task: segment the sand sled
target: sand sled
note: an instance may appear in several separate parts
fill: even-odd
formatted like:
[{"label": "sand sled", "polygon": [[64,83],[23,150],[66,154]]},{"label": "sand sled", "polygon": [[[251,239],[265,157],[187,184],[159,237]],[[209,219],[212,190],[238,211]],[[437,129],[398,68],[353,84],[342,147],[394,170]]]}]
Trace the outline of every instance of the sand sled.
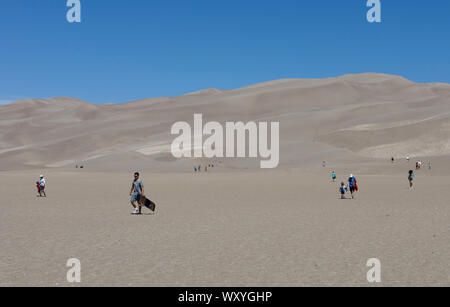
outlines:
[{"label": "sand sled", "polygon": [[156,204],[150,200],[145,197],[146,196],[141,196],[139,203],[140,205],[144,206],[149,209],[153,212],[154,212],[156,208]]}]

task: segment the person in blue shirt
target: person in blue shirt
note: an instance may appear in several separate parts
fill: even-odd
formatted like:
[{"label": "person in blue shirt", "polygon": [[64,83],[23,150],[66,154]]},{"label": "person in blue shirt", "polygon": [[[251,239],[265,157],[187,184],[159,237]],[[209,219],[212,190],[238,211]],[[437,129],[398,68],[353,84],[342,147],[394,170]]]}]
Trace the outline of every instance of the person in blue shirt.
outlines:
[{"label": "person in blue shirt", "polygon": [[336,175],[335,171],[333,171],[332,174],[332,179],[334,183],[337,177],[336,176]]},{"label": "person in blue shirt", "polygon": [[413,189],[414,172],[413,170],[410,170],[409,173],[408,178],[410,186],[410,189]]},{"label": "person in blue shirt", "polygon": [[345,182],[341,182],[340,190],[341,198],[342,199],[346,199],[345,194],[347,190],[347,188],[344,183]]},{"label": "person in blue shirt", "polygon": [[349,187],[351,194],[353,200],[354,198],[354,193],[358,190],[357,181],[353,174],[350,174],[349,178],[348,179]]},{"label": "person in blue shirt", "polygon": [[131,186],[130,193],[131,198],[130,200],[131,204],[134,209],[133,214],[140,215],[142,214],[141,209],[142,211],[142,205],[140,202],[142,196],[145,196],[144,191],[144,186],[143,182],[140,178],[140,175],[137,171],[134,175],[134,179]]}]

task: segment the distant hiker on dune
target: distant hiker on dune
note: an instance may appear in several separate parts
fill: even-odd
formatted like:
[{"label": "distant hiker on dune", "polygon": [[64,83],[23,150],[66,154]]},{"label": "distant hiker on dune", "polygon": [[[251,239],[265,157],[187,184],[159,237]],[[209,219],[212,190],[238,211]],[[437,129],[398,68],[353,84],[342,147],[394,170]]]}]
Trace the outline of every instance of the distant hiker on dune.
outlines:
[{"label": "distant hiker on dune", "polygon": [[331,177],[332,175],[332,180],[334,183],[337,177],[335,171],[333,171]]},{"label": "distant hiker on dune", "polygon": [[46,181],[43,175],[40,175],[40,178],[38,182],[37,181],[38,188],[38,192],[40,197],[46,197],[45,187],[46,185]]},{"label": "distant hiker on dune", "polygon": [[350,174],[349,178],[348,179],[350,192],[351,192],[352,199],[354,199],[354,193],[358,191],[358,187],[356,178],[352,175],[354,174]]},{"label": "distant hiker on dune", "polygon": [[421,169],[422,165],[422,160],[421,162],[420,160],[416,162],[416,170],[417,170]]},{"label": "distant hiker on dune", "polygon": [[134,175],[134,179],[132,183],[130,192],[131,200],[131,204],[134,209],[133,214],[140,215],[142,214],[142,206],[140,202],[141,197],[145,195],[144,192],[144,186],[143,182],[140,178],[139,180],[140,175],[137,171]]},{"label": "distant hiker on dune", "polygon": [[410,189],[413,189],[414,172],[413,170],[410,170],[409,173],[408,178],[410,186]]}]

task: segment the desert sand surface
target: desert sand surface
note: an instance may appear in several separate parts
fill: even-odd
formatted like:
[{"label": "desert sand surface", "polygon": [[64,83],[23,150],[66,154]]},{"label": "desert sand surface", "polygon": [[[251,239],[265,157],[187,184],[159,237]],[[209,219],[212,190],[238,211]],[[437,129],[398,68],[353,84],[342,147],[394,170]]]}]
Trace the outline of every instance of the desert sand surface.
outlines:
[{"label": "desert sand surface", "polygon": [[[397,76],[378,74],[359,74],[319,80],[279,80],[234,90],[209,89],[177,97],[146,99],[118,105],[95,105],[72,98],[28,99],[0,107],[0,252],[0,286],[68,286],[66,261],[70,258],[79,258],[82,266],[82,286],[368,286],[366,261],[377,257],[382,263],[382,286],[450,286],[450,229],[449,224],[450,200],[450,84],[418,84]],[[255,159],[174,159],[169,152],[171,142],[170,127],[176,121],[192,122],[194,113],[202,113],[205,121],[280,121],[280,165],[275,170],[261,170]],[[133,216],[128,195],[134,171],[140,171],[145,184],[146,195],[157,203],[157,212]],[[351,172],[357,177],[360,190],[354,200],[339,200],[338,183],[346,180]],[[41,173],[46,175],[48,198],[37,198],[34,184]],[[408,188],[407,173],[418,159],[426,165],[416,173],[414,190]],[[208,173],[194,173],[193,165],[215,163]],[[337,171],[337,183],[332,183],[331,170]]]},{"label": "desert sand surface", "polygon": [[[415,190],[409,191],[406,176],[358,174],[360,189],[355,200],[339,200],[337,184],[332,183],[327,170],[308,172],[300,170],[278,170],[263,172],[210,173],[206,174],[142,173],[148,194],[158,205],[155,215],[146,210],[142,216],[133,216],[128,201],[128,187],[131,181],[130,174],[120,173],[48,171],[48,198],[37,198],[30,179],[36,174],[28,171],[1,173],[0,182],[2,196],[0,233],[1,239],[0,286],[69,286],[66,280],[66,260],[75,257],[81,261],[81,286],[368,286],[366,261],[370,258],[378,258],[382,264],[382,286],[450,286],[450,267],[447,262],[450,252],[449,203],[448,177],[431,175],[424,169],[417,176]],[[342,178],[344,172],[338,169],[338,179]],[[397,169],[408,167],[398,164]]]}]

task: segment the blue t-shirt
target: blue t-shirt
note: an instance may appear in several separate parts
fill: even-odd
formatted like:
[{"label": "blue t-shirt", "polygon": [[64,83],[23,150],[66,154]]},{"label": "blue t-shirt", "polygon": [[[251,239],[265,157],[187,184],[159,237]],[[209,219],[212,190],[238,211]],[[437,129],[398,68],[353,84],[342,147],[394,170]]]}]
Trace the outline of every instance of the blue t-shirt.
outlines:
[{"label": "blue t-shirt", "polygon": [[142,192],[143,182],[140,178],[139,180],[133,181],[133,194],[136,195],[142,195]]},{"label": "blue t-shirt", "polygon": [[354,177],[348,179],[349,185],[351,187],[355,187],[356,182],[356,178]]}]

